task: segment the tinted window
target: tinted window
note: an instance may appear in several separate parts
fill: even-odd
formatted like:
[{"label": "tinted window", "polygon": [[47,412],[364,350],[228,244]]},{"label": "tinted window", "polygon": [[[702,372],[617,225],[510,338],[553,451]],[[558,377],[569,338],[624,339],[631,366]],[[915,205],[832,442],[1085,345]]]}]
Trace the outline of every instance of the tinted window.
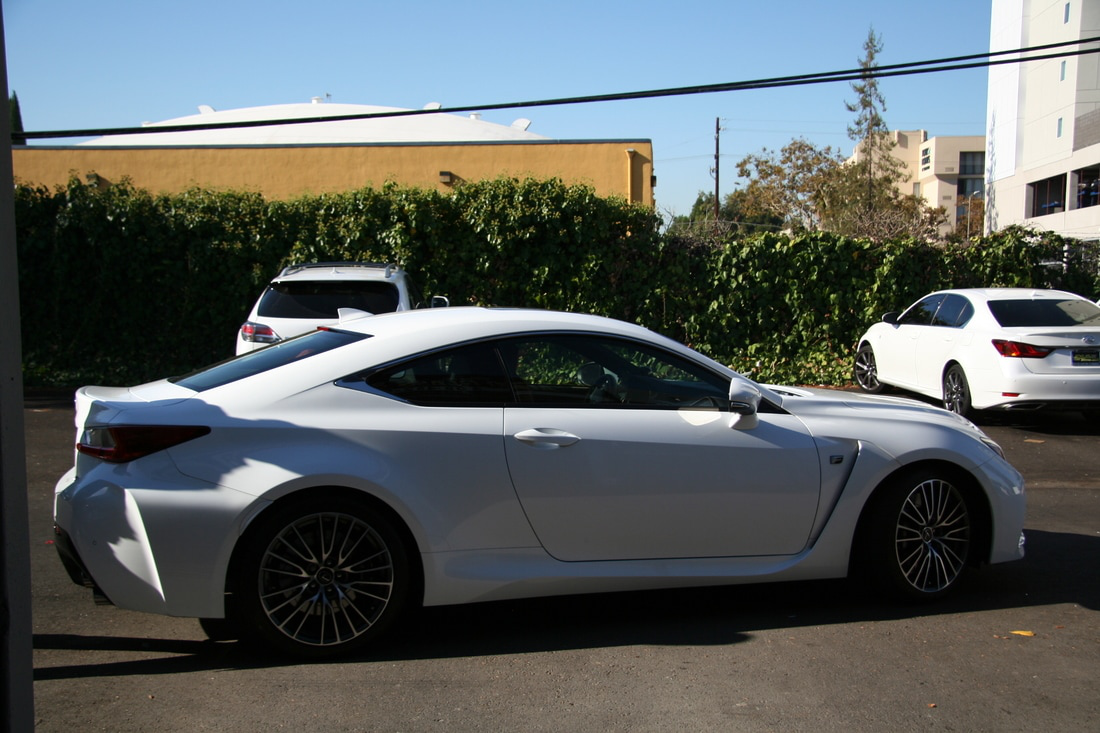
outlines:
[{"label": "tinted window", "polygon": [[969,300],[958,294],[948,294],[941,304],[933,319],[933,325],[952,327],[960,327],[966,324],[973,315],[974,311],[973,307]]},{"label": "tinted window", "polygon": [[475,406],[500,405],[512,401],[512,393],[508,379],[494,349],[488,344],[472,344],[427,355],[386,369],[368,376],[366,382],[370,387],[416,404],[431,405],[464,405]]},{"label": "tinted window", "polygon": [[200,392],[245,378],[367,338],[362,334],[323,329],[298,337],[282,341],[272,345],[196,371],[187,375],[168,380],[188,388]]},{"label": "tinted window", "polygon": [[394,284],[387,282],[361,281],[289,281],[271,284],[261,297],[258,309],[258,316],[273,318],[297,318],[314,319],[337,318],[338,308],[353,308],[371,313],[394,312],[399,306],[399,292]]},{"label": "tinted window", "polygon": [[909,308],[898,320],[898,324],[909,325],[933,325],[935,314],[941,303],[946,296],[943,293],[926,297]]},{"label": "tinted window", "polygon": [[1020,300],[997,300],[988,302],[989,309],[999,324],[1004,327],[1024,327],[1075,326],[1079,325],[1100,326],[1100,307],[1089,301],[1078,299],[1050,300]]},{"label": "tinted window", "polygon": [[548,335],[511,339],[500,343],[500,352],[504,363],[513,380],[518,400],[524,404],[552,406],[702,407],[728,408],[729,380],[676,355],[645,344],[599,336],[571,335]]}]

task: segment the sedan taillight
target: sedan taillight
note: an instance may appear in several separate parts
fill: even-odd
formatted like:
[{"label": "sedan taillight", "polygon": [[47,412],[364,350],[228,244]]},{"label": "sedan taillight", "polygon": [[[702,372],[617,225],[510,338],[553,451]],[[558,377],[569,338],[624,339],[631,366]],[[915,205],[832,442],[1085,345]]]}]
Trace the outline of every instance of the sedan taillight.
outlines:
[{"label": "sedan taillight", "polygon": [[211,432],[211,428],[204,426],[111,426],[85,429],[77,446],[79,452],[108,462],[119,463],[127,462],[205,435]]},{"label": "sedan taillight", "polygon": [[278,342],[280,339],[276,333],[270,327],[263,324],[247,321],[241,326],[240,331],[242,340],[246,342],[255,342],[268,344]]},{"label": "sedan taillight", "polygon": [[994,339],[992,344],[1002,356],[1018,358],[1044,358],[1055,350],[1052,348],[1040,347],[1028,344],[1008,340]]}]

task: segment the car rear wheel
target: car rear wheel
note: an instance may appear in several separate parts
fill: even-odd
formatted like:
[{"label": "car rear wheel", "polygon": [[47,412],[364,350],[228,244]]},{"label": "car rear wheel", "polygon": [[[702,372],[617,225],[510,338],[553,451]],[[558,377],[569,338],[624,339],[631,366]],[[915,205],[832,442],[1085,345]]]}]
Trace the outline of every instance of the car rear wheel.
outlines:
[{"label": "car rear wheel", "polygon": [[963,574],[970,555],[974,533],[971,510],[963,493],[951,475],[935,469],[922,469],[901,474],[893,479],[876,498],[868,519],[867,543],[863,546],[868,568],[879,585],[893,594],[909,600],[929,600],[943,596],[953,589]]},{"label": "car rear wheel", "polygon": [[965,417],[972,416],[971,396],[967,380],[964,372],[960,366],[956,364],[948,369],[943,378],[943,402],[945,409]]},{"label": "car rear wheel", "polygon": [[858,385],[863,391],[874,394],[882,392],[884,387],[878,378],[876,359],[872,347],[868,344],[863,344],[858,349],[854,363],[853,376]]},{"label": "car rear wheel", "polygon": [[281,653],[310,658],[336,657],[358,650],[380,635],[400,614],[408,598],[411,577],[408,556],[401,538],[388,519],[364,503],[347,497],[332,497],[277,506],[260,517],[248,534],[235,585],[243,631],[253,641]]}]

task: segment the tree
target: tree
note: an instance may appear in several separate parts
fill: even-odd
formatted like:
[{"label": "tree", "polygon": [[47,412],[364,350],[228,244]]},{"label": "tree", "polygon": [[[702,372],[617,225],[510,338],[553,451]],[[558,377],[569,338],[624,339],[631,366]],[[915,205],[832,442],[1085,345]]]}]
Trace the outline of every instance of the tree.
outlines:
[{"label": "tree", "polygon": [[26,145],[26,138],[17,134],[24,131],[19,103],[17,95],[13,90],[10,96],[9,102],[11,141],[12,145]]},{"label": "tree", "polygon": [[776,153],[765,148],[759,153],[747,156],[738,163],[738,174],[750,180],[745,192],[745,208],[749,214],[771,216],[782,222],[784,227],[812,231],[821,229],[830,209],[834,207],[843,160],[838,151],[830,147],[819,148],[803,138],[794,139]]},{"label": "tree", "polygon": [[891,195],[898,184],[907,178],[903,163],[891,154],[895,144],[882,115],[886,108],[885,100],[879,89],[878,81],[871,73],[877,66],[877,57],[882,49],[882,42],[871,27],[864,43],[864,57],[858,61],[864,72],[861,81],[850,84],[857,97],[856,102],[845,102],[845,109],[856,114],[855,120],[847,127],[848,137],[857,143],[852,168],[852,176],[857,184],[852,192],[858,206],[869,214],[882,205],[890,203]]}]

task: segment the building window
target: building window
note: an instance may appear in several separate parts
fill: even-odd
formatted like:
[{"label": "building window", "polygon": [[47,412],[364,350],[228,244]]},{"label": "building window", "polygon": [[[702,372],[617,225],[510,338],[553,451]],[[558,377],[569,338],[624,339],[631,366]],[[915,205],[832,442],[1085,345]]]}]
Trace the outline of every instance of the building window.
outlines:
[{"label": "building window", "polygon": [[930,155],[930,147],[922,148],[921,155],[921,165],[926,168],[930,163],[931,156]]},{"label": "building window", "polygon": [[1059,117],[1057,120],[1057,137],[1061,139],[1063,132],[1063,118]]},{"label": "building window", "polygon": [[1070,19],[1070,3],[1067,2],[1064,7],[1064,24],[1068,24]]},{"label": "building window", "polygon": [[918,197],[921,195],[921,187],[920,182],[914,182],[913,185],[913,191],[912,189],[913,196]]},{"label": "building window", "polygon": [[1066,182],[1066,175],[1062,174],[1043,180],[1028,185],[1031,194],[1032,204],[1030,216],[1034,217],[1063,212],[1064,208],[1064,201]]},{"label": "building window", "polygon": [[1065,81],[1066,75],[1066,68],[1067,62],[1064,60],[1062,60],[1060,66],[1060,81]]},{"label": "building window", "polygon": [[957,195],[968,198],[974,196],[980,198],[984,196],[984,179],[977,177],[960,177],[957,187]]},{"label": "building window", "polygon": [[1100,204],[1100,165],[1096,165],[1074,171],[1077,181],[1077,208],[1086,208]]},{"label": "building window", "polygon": [[978,152],[960,152],[959,171],[960,176],[984,175],[985,155],[983,150]]}]

